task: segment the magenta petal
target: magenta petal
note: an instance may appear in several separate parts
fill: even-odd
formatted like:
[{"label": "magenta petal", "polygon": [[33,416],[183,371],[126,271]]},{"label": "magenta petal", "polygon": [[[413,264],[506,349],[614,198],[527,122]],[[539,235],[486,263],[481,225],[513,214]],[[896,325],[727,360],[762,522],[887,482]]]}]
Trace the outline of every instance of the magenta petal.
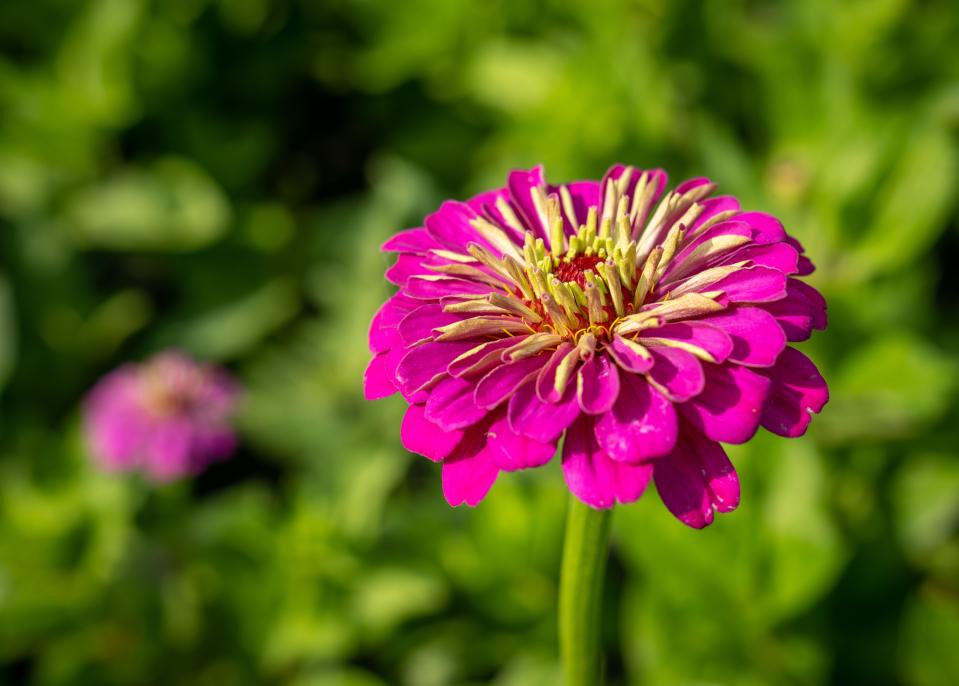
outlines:
[{"label": "magenta petal", "polygon": [[467,352],[475,347],[475,343],[455,341],[456,342],[430,342],[419,345],[409,350],[400,360],[396,369],[396,380],[398,384],[405,393],[411,394],[445,374],[447,366],[460,355]]},{"label": "magenta petal", "polygon": [[481,407],[492,409],[504,401],[521,385],[532,378],[532,376],[539,372],[546,360],[546,356],[537,356],[507,363],[503,363],[491,371],[481,379],[476,387],[475,396],[476,404]]},{"label": "magenta petal", "polygon": [[400,321],[415,308],[421,305],[419,301],[412,299],[401,293],[396,293],[383,304],[373,317],[369,331],[369,344],[371,352],[377,353],[386,351],[398,343],[398,337],[397,328]]},{"label": "magenta petal", "polygon": [[782,224],[779,220],[772,216],[761,212],[744,212],[735,216],[735,219],[746,222],[753,228],[754,234],[754,241],[759,244],[781,242],[785,240],[787,236]]},{"label": "magenta petal", "polygon": [[617,364],[626,371],[636,373],[644,373],[653,367],[654,360],[652,356],[644,357],[637,353],[632,349],[627,346],[622,337],[618,335],[614,335],[613,340],[605,345],[605,350]]},{"label": "magenta petal", "polygon": [[386,252],[396,252],[403,253],[424,254],[435,248],[441,247],[432,237],[430,237],[426,229],[420,227],[401,231],[394,235],[381,246],[381,251]]},{"label": "magenta petal", "polygon": [[[93,453],[100,465],[109,470],[124,470],[136,467],[142,458],[142,447],[150,432],[149,419],[136,404],[124,399],[116,378],[119,372],[113,372],[114,379],[109,375],[95,386],[89,397],[85,411],[85,430]],[[125,370],[120,370],[119,374],[125,374]]]},{"label": "magenta petal", "polygon": [[512,241],[522,246],[525,227],[516,225],[508,216],[501,211],[500,204],[505,204],[518,219],[520,215],[511,201],[508,187],[482,193],[468,200],[467,204],[477,212],[502,229]]},{"label": "magenta petal", "polygon": [[736,365],[710,365],[707,371],[705,387],[702,392],[689,402],[679,406],[680,411],[695,426],[712,440],[736,444],[745,442],[753,436],[758,428],[770,384],[767,378],[747,368]]},{"label": "magenta petal", "polygon": [[711,180],[706,177],[695,177],[686,180],[677,185],[675,192],[677,195],[681,195],[693,189],[712,184]]},{"label": "magenta petal", "polygon": [[425,389],[415,391],[411,393],[404,390],[400,389],[401,394],[408,404],[424,404],[429,396],[429,391]]},{"label": "magenta petal", "polygon": [[704,373],[699,360],[689,352],[675,348],[664,346],[649,347],[654,359],[654,364],[648,376],[664,393],[670,400],[677,402],[683,402],[697,395],[704,389]]},{"label": "magenta petal", "polygon": [[393,265],[386,271],[385,275],[388,281],[398,286],[404,286],[411,277],[419,275],[433,275],[437,273],[427,268],[427,264],[439,263],[427,256],[408,254],[401,254]]},{"label": "magenta petal", "polygon": [[542,166],[538,166],[530,170],[514,170],[508,174],[508,187],[514,204],[519,211],[517,213],[527,226],[531,229],[535,236],[547,239],[547,232],[535,208],[532,198],[532,188],[539,186],[545,186],[545,180]]},{"label": "magenta petal", "polygon": [[617,503],[627,503],[635,501],[642,495],[652,476],[653,468],[650,463],[636,464],[614,461],[601,449],[595,437],[593,419],[584,415],[568,429],[564,445],[562,467],[567,484],[571,492],[583,502],[595,508],[602,509],[613,507]]},{"label": "magenta petal", "polygon": [[443,305],[434,303],[419,306],[401,320],[397,328],[399,335],[408,346],[433,336],[434,329],[459,321],[464,318],[462,314],[449,313],[443,312]]},{"label": "magenta petal", "polygon": [[714,518],[714,508],[720,512],[729,512],[737,507],[740,499],[739,481],[734,469],[719,444],[710,440],[688,425],[683,425],[681,436],[674,449],[667,457],[653,461],[655,468],[654,477],[657,489],[663,502],[671,513],[688,526],[699,529],[711,523]]},{"label": "magenta petal", "polygon": [[722,291],[727,302],[736,303],[762,303],[775,301],[785,297],[787,277],[781,272],[767,267],[757,266],[741,269],[700,290],[709,291],[717,290]]},{"label": "magenta petal", "polygon": [[796,349],[787,347],[780,356],[775,366],[763,371],[771,380],[770,392],[762,417],[762,426],[772,432],[785,437],[797,437],[804,434],[811,420],[811,413],[819,413],[830,397],[827,384],[812,361]]},{"label": "magenta petal", "polygon": [[647,169],[645,172],[649,175],[649,179],[648,183],[654,187],[654,191],[651,197],[654,203],[660,199],[668,181],[668,174],[661,168]]},{"label": "magenta petal", "polygon": [[398,390],[394,382],[397,355],[393,350],[374,355],[364,372],[364,397],[368,400],[374,400],[384,398],[394,394]]},{"label": "magenta petal", "polygon": [[[607,191],[608,185],[619,181],[623,176],[627,169],[626,165],[618,163],[611,166],[606,172],[597,187],[597,199],[596,203],[598,216],[602,217],[607,215],[612,216],[616,213],[616,207],[606,207]],[[633,168],[629,178],[623,190],[624,195],[631,199],[641,174],[640,170]],[[614,202],[618,203],[618,199]]]},{"label": "magenta petal", "polygon": [[764,308],[774,316],[785,333],[787,338],[791,342],[803,341],[809,338],[813,329],[821,330],[825,328],[827,323],[826,306],[825,300],[817,290],[800,280],[790,278],[787,284],[787,297],[776,302],[765,304]]},{"label": "magenta petal", "polygon": [[577,381],[577,397],[581,408],[588,414],[601,414],[611,409],[618,396],[620,388],[620,382],[618,370],[607,355],[595,353],[580,368]]},{"label": "magenta petal", "polygon": [[461,429],[472,425],[484,418],[487,414],[486,410],[476,405],[474,400],[475,382],[448,376],[443,379],[430,391],[426,402],[424,415],[426,419],[438,425],[445,430]]},{"label": "magenta petal", "polygon": [[718,314],[707,317],[703,321],[722,329],[732,338],[733,349],[729,357],[730,361],[745,365],[766,367],[773,365],[786,344],[786,337],[781,327],[774,317],[765,310],[754,307],[733,307]]},{"label": "magenta petal", "polygon": [[478,217],[477,213],[465,203],[454,201],[445,201],[437,211],[427,217],[424,223],[429,236],[447,248],[464,253],[470,242],[481,244],[485,247],[491,247],[476,231],[471,225],[472,221]]},{"label": "magenta petal", "polygon": [[825,329],[827,325],[827,308],[825,299],[815,288],[804,282],[797,279],[790,279],[787,285],[787,291],[790,297],[800,297],[808,303],[812,314],[812,324],[814,329],[819,330]]},{"label": "magenta petal", "polygon": [[401,427],[401,442],[407,450],[424,456],[433,461],[441,461],[449,455],[460,442],[464,435],[464,431],[454,430],[450,431],[444,430],[437,425],[425,418],[425,410],[423,405],[411,405],[407,410],[404,416]]},{"label": "magenta petal", "polygon": [[[604,174],[601,180],[601,186],[605,186],[606,183],[611,180],[617,180],[621,178],[627,167],[627,166],[621,163],[615,163],[609,167]],[[637,176],[635,173],[630,183],[630,189],[634,187]]]},{"label": "magenta petal", "polygon": [[815,267],[809,258],[805,256],[805,249],[798,239],[787,235],[785,242],[795,249],[799,255],[798,262],[797,272],[799,276],[807,276],[815,271]]},{"label": "magenta petal", "polygon": [[692,460],[686,457],[685,451],[678,443],[676,449],[669,456],[654,461],[654,478],[657,490],[663,503],[672,514],[683,523],[693,528],[700,529],[712,523],[714,516],[711,496]]},{"label": "magenta petal", "polygon": [[511,429],[504,413],[500,418],[494,421],[487,432],[487,446],[491,457],[500,469],[508,471],[538,467],[543,465],[550,461],[557,451],[555,441],[547,442],[538,441],[516,433]]},{"label": "magenta petal", "polygon": [[[563,207],[564,226],[567,234],[571,234],[587,222],[589,208],[599,205],[599,192],[600,184],[594,181],[578,181],[564,184],[572,201],[575,226],[571,223]],[[559,192],[558,187],[551,187],[550,192]]]},{"label": "magenta petal", "polygon": [[792,247],[785,243],[774,243],[762,245],[747,245],[724,257],[719,264],[734,263],[747,260],[751,266],[764,266],[774,269],[788,275],[797,273],[799,256],[798,252]]},{"label": "magenta petal", "polygon": [[454,376],[461,376],[469,372],[473,374],[485,373],[502,363],[501,355],[505,350],[523,341],[527,336],[514,336],[476,344],[475,348],[471,349],[469,354],[456,359],[447,368],[448,373]]},{"label": "magenta petal", "polygon": [[718,512],[727,513],[736,509],[740,501],[740,485],[737,473],[721,445],[694,431],[690,431],[687,444],[695,446],[695,454],[698,459],[700,473],[703,477],[713,505]]},{"label": "magenta petal", "polygon": [[151,478],[163,482],[198,471],[197,466],[190,463],[192,430],[187,419],[172,419],[153,426],[152,434],[144,447],[145,451],[146,469]]},{"label": "magenta petal", "polygon": [[[648,218],[650,213],[659,201],[662,195],[668,180],[668,176],[665,171],[659,168],[644,170],[648,175],[648,186],[652,187],[653,191],[650,197],[650,207],[644,212],[639,214],[634,225],[643,226]],[[639,171],[640,175],[645,172]]]},{"label": "magenta petal", "polygon": [[667,454],[674,446],[677,436],[677,418],[672,404],[660,393],[648,384],[643,377],[625,373],[621,378],[621,387],[619,396],[611,411],[598,417],[595,423],[596,438],[603,449],[612,460],[635,462]]},{"label": "magenta petal", "polygon": [[732,211],[736,211],[740,209],[740,205],[737,199],[732,196],[718,196],[705,199],[699,202],[704,208],[699,216],[693,223],[689,230],[687,235],[695,235],[701,226],[718,214]]},{"label": "magenta petal", "polygon": [[487,213],[491,210],[494,210],[498,199],[509,200],[509,193],[507,188],[498,188],[482,192],[470,198],[466,202],[467,205],[479,214]]},{"label": "magenta petal", "polygon": [[555,403],[547,402],[540,399],[534,388],[534,384],[530,383],[520,386],[510,399],[508,406],[508,421],[515,432],[542,442],[555,441],[562,433],[580,414],[580,409],[573,386],[568,387],[562,399]]},{"label": "magenta petal", "polygon": [[450,296],[471,295],[481,295],[493,292],[494,288],[490,284],[483,282],[456,278],[413,276],[407,280],[404,286],[404,292],[410,297],[421,300],[433,300]]},{"label": "magenta petal", "polygon": [[497,478],[499,471],[486,445],[485,430],[480,427],[474,427],[452,453],[442,464],[442,483],[444,496],[449,505],[454,507],[463,504],[474,507],[482,501]]},{"label": "magenta petal", "polygon": [[812,327],[818,331],[825,329],[828,322],[826,315],[826,300],[821,293],[804,281],[797,279],[790,279],[787,288],[790,297],[797,296],[809,303],[809,308],[812,313]]},{"label": "magenta petal", "polygon": [[[559,402],[560,397],[565,395],[565,389],[558,393],[554,385],[557,368],[566,357],[576,349],[572,344],[564,342],[560,344],[543,367],[536,381],[536,392],[541,399],[550,402]],[[575,368],[570,375],[570,380],[575,379]]]},{"label": "magenta petal", "polygon": [[722,329],[700,321],[682,321],[684,322],[669,323],[659,327],[645,329],[640,332],[639,342],[646,344],[644,339],[651,338],[669,339],[696,346],[710,355],[715,362],[721,362],[727,359],[733,349],[733,342],[729,335]]},{"label": "magenta petal", "polygon": [[670,283],[694,274],[709,262],[720,261],[729,251],[737,248],[729,248],[726,252],[708,257],[700,257],[692,259],[693,253],[702,245],[708,241],[724,236],[740,236],[746,238],[752,236],[752,231],[748,224],[731,219],[719,223],[693,237],[675,256],[671,262],[662,279],[663,283]]},{"label": "magenta petal", "polygon": [[785,338],[790,342],[800,342],[809,339],[813,330],[812,323],[813,315],[807,304],[800,300],[787,298],[780,301],[766,304],[764,308],[776,321],[784,333]]}]

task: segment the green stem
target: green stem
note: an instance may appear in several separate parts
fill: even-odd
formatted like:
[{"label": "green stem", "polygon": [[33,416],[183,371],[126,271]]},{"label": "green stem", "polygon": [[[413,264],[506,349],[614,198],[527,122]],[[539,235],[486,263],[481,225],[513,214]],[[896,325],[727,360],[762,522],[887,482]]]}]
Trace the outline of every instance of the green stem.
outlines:
[{"label": "green stem", "polygon": [[559,627],[560,649],[565,686],[601,686],[603,663],[601,649],[602,620],[601,607],[607,556],[607,549],[612,510],[595,510],[570,495],[561,572],[559,607]]}]

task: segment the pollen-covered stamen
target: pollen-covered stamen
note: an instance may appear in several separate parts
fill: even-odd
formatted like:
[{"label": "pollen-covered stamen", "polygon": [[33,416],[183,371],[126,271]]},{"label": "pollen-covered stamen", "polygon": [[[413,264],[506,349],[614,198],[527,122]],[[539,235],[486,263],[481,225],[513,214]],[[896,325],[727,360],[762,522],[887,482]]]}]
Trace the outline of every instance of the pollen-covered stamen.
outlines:
[{"label": "pollen-covered stamen", "polygon": [[586,291],[588,310],[589,322],[591,326],[600,326],[605,323],[607,318],[602,302],[601,290],[591,281],[586,285]]},{"label": "pollen-covered stamen", "polygon": [[[736,246],[730,239],[709,239],[696,249],[685,249],[712,219],[690,230],[705,208],[699,201],[713,190],[708,182],[688,186],[681,192],[667,192],[656,205],[662,179],[655,173],[625,167],[617,178],[608,178],[600,190],[600,202],[587,208],[585,217],[578,215],[569,187],[561,186],[551,193],[546,185],[530,188],[532,210],[542,231],[524,230],[522,245],[514,244],[508,234],[517,228],[508,208],[496,202],[501,217],[497,220],[490,215],[473,221],[472,227],[493,249],[473,244],[467,249],[472,258],[436,269],[443,274],[482,281],[494,285],[502,278],[503,300],[455,305],[455,311],[518,317],[534,331],[552,332],[567,339],[579,340],[587,331],[605,337],[621,323],[640,312],[647,303],[664,296],[659,282],[669,280],[667,298],[697,291],[741,264],[706,269],[701,279],[688,279],[688,267]],[[687,278],[677,284],[676,274]],[[573,231],[578,219],[583,222]]]},{"label": "pollen-covered stamen", "polygon": [[635,288],[633,301],[634,309],[638,309],[642,304],[651,290],[654,284],[654,274],[659,264],[663,251],[661,247],[656,247],[646,259]]},{"label": "pollen-covered stamen", "polygon": [[615,262],[611,257],[597,265],[597,269],[605,281],[608,287],[608,291],[616,316],[622,317],[625,313],[624,304],[624,289],[620,281],[619,272]]},{"label": "pollen-covered stamen", "polygon": [[608,331],[615,321],[637,311],[651,294],[684,237],[684,226],[672,225],[663,246],[657,246],[645,260],[637,260],[637,242],[632,239],[629,215],[630,199],[625,193],[628,178],[606,186],[606,207],[616,209],[603,212],[601,219],[597,207],[590,207],[585,221],[573,235],[567,236],[564,227],[562,194],[541,195],[540,202],[549,230],[549,243],[527,231],[522,249],[522,267],[508,256],[498,259],[473,245],[470,252],[473,256],[499,273],[509,273],[518,284],[511,292],[543,321],[526,318],[538,328],[546,327],[565,336],[579,337],[586,330]]}]

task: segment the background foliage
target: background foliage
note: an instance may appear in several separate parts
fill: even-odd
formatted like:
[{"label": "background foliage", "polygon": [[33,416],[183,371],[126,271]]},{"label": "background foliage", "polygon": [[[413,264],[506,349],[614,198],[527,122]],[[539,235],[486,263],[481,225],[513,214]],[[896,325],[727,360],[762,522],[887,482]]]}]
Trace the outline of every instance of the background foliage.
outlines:
[{"label": "background foliage", "polygon": [[[676,178],[707,173],[751,207],[781,216],[819,265],[813,281],[830,298],[831,328],[806,346],[831,383],[833,400],[804,440],[789,442],[766,435],[732,452],[744,483],[743,506],[700,534],[672,520],[653,494],[616,512],[606,626],[610,683],[947,686],[959,683],[959,225],[959,14],[953,0],[637,1],[265,0],[33,0],[0,3],[0,567],[0,679],[10,684],[278,684],[330,686],[556,685],[554,602],[565,494],[558,467],[501,479],[480,509],[451,511],[442,501],[436,467],[403,452],[397,437],[402,401],[363,402],[360,391],[368,317],[388,292],[377,246],[392,231],[413,225],[441,201],[499,184],[509,168],[543,162],[554,179],[597,177],[613,160],[668,168]],[[101,474],[89,466],[77,430],[82,393],[106,370],[171,344],[228,364],[247,384],[241,453],[199,479],[163,487]]]}]

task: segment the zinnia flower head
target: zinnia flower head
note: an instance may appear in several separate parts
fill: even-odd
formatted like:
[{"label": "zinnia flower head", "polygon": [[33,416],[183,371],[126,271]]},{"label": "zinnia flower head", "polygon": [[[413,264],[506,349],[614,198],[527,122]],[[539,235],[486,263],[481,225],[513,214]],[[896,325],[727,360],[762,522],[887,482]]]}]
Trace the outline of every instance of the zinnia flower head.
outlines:
[{"label": "zinnia flower head", "polygon": [[598,509],[637,500],[652,479],[666,507],[685,524],[700,528],[739,504],[739,480],[720,443],[744,443],[762,426],[782,436],[800,436],[828,398],[827,386],[811,360],[789,345],[826,326],[826,304],[818,292],[798,278],[814,270],[801,246],[772,215],[742,210],[734,196],[712,196],[716,186],[705,178],[690,179],[665,194],[666,173],[616,165],[599,181],[547,184],[541,167],[509,174],[507,186],[461,202],[446,202],[418,228],[399,232],[382,249],[400,254],[385,276],[400,288],[375,314],[368,337],[373,357],[365,376],[365,395],[372,400],[400,391],[409,404],[400,433],[405,448],[442,463],[443,490],[448,503],[477,505],[501,472],[541,466],[550,461],[564,432],[562,467],[568,487],[580,500]]},{"label": "zinnia flower head", "polygon": [[235,449],[236,441],[230,422],[237,400],[238,388],[226,371],[214,366],[197,362],[177,351],[164,351],[142,364],[129,364],[110,372],[95,385],[86,398],[84,416],[87,442],[91,452],[101,466],[110,471],[142,470],[149,479],[164,481],[199,473],[213,462],[228,457]]}]

